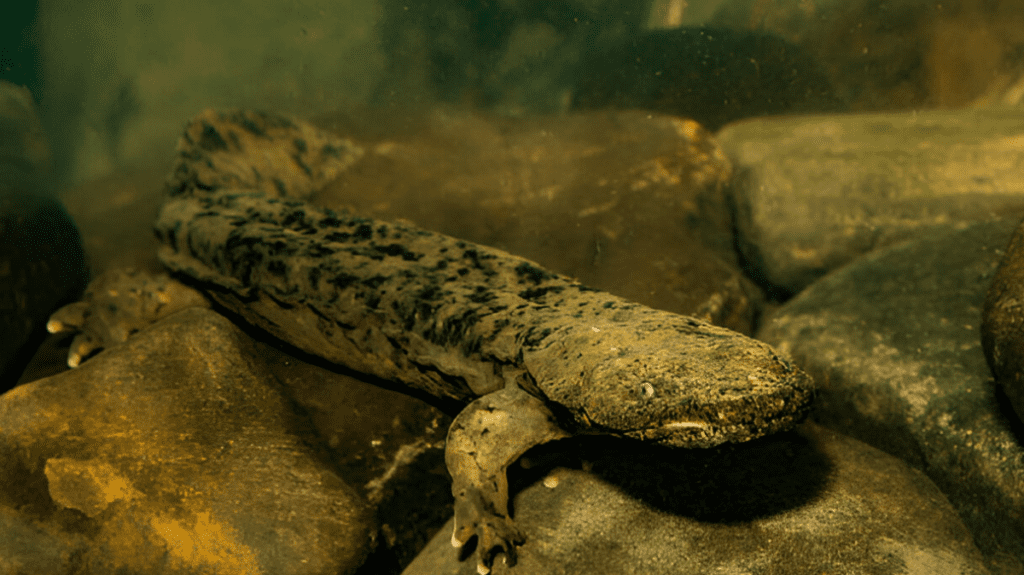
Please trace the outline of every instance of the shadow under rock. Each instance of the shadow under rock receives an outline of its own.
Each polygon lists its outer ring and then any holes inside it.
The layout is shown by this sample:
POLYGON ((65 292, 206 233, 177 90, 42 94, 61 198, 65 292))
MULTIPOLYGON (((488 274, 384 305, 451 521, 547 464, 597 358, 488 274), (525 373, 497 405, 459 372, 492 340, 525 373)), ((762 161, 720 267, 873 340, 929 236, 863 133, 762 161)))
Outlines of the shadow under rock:
POLYGON ((1009 430, 1015 438, 1018 444, 1024 446, 1024 421, 1022 421, 1022 416, 1017 414, 1003 388, 990 378, 987 383, 995 387, 994 397, 997 411, 1009 430))
POLYGON ((773 515, 808 504, 823 490, 833 467, 812 441, 794 430, 740 444, 729 444, 707 449, 682 449, 646 444, 640 441, 604 436, 581 436, 537 447, 523 455, 529 467, 519 465, 508 468, 511 495, 542 478, 555 467, 572 467, 583 468, 653 508, 704 522, 721 523, 741 523, 773 515))

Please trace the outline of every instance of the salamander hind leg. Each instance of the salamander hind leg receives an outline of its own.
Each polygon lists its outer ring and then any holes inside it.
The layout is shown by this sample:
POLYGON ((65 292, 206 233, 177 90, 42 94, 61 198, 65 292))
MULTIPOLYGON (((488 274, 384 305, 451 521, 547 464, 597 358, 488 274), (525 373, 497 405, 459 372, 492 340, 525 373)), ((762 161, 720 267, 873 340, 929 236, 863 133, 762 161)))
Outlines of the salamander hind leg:
POLYGON ((525 540, 509 516, 507 467, 533 446, 572 435, 559 426, 554 416, 541 400, 516 387, 508 387, 479 398, 468 405, 455 419, 449 431, 446 450, 446 464, 453 478, 453 493, 455 500, 455 525, 452 541, 453 546, 462 547, 476 534, 479 560, 477 569, 480 574, 488 573, 496 555, 503 552, 509 566, 515 563, 516 546, 525 540))

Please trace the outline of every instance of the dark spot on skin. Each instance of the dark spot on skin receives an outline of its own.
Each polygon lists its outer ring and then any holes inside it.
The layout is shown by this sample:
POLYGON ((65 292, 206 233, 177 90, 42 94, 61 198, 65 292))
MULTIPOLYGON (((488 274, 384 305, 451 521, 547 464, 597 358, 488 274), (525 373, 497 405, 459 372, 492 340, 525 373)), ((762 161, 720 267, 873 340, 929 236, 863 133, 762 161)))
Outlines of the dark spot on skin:
POLYGON ((615 307, 615 302, 611 301, 609 301, 604 303, 602 307, 605 309, 611 309, 615 307))
POLYGON ((232 232, 225 242, 224 251, 227 252, 233 252, 241 249, 250 248, 261 243, 260 239, 258 238, 243 235, 239 233, 232 232))
POLYGON ((447 268, 448 264, 447 260, 441 260, 437 262, 436 267, 437 269, 441 269, 442 270, 447 268))
POLYGON ((155 230, 156 235, 158 239, 167 243, 177 249, 177 234, 176 230, 181 225, 177 222, 174 227, 167 229, 164 234, 159 230, 155 230))
POLYGON ((356 229, 353 235, 357 239, 368 240, 372 238, 372 233, 373 231, 371 226, 367 224, 360 224, 356 229))
POLYGON ((438 287, 433 285, 430 285, 420 290, 414 297, 419 300, 426 301, 433 301, 439 299, 443 295, 438 287))
POLYGON ((381 298, 379 294, 371 292, 365 296, 364 300, 367 307, 371 309, 377 309, 381 300, 381 298))
POLYGON ((298 247, 291 243, 281 239, 279 239, 266 245, 270 248, 268 251, 276 256, 290 256, 295 255, 298 247))
POLYGON ((235 150, 239 150, 243 148, 242 144, 237 134, 233 131, 228 131, 227 136, 231 141, 231 145, 235 150))
POLYGON ((334 254, 337 251, 321 244, 315 244, 310 247, 307 253, 308 256, 316 258, 321 258, 329 256, 334 254))
POLYGON ((564 288, 560 286, 552 286, 550 287, 545 287, 531 288, 523 291, 518 294, 522 299, 533 300, 542 297, 549 293, 560 293, 564 288))
MULTIPOLYGON (((511 324, 511 321, 507 319, 502 319, 495 321, 493 330, 490 336, 491 340, 497 337, 498 333, 511 324)), ((504 307, 501 308, 504 309, 504 307)))
POLYGON ((342 221, 335 216, 331 215, 323 218, 316 224, 321 228, 333 228, 338 227, 342 225, 342 221))
POLYGON ((255 250, 245 249, 224 252, 224 257, 228 264, 229 269, 235 270, 233 275, 245 284, 250 285, 254 283, 252 279, 253 271, 261 265, 264 259, 264 254, 255 250))
POLYGON ((526 262, 524 262, 515 267, 514 271, 521 277, 529 280, 536 284, 541 282, 541 281, 555 277, 552 273, 532 265, 526 262))
MULTIPOLYGON (((479 320, 479 317, 474 310, 467 310, 460 314, 447 318, 441 325, 435 326, 424 334, 429 340, 436 344, 444 346, 460 346, 464 344, 469 347, 473 347, 473 342, 465 342, 465 336, 479 320)), ((479 347, 479 342, 476 342, 476 346, 479 347)))
POLYGON ((296 163, 306 176, 311 177, 314 171, 308 166, 300 155, 296 154, 291 156, 294 162, 296 163))
POLYGON ((296 138, 292 140, 294 146, 299 152, 304 153, 306 152, 308 148, 307 144, 305 140, 301 138, 296 138))
POLYGON ((246 115, 241 115, 241 117, 235 118, 235 122, 237 123, 247 131, 257 136, 266 136, 266 133, 262 127, 246 115))
POLYGON ((484 286, 477 286, 473 294, 470 294, 468 299, 474 303, 485 303, 496 298, 495 294, 484 286))
POLYGON ((303 210, 295 209, 283 215, 280 225, 286 227, 292 227, 303 222, 305 218, 305 214, 303 210))
POLYGON ((267 267, 268 272, 273 275, 280 277, 284 277, 286 274, 286 266, 282 261, 278 260, 275 260, 268 262, 267 267))
POLYGON ((207 122, 203 122, 203 127, 198 144, 203 149, 209 151, 222 151, 228 149, 228 145, 216 128, 207 122))
POLYGON ((322 273, 319 267, 311 267, 308 273, 308 280, 310 285, 314 287, 318 286, 322 273))
POLYGON ((284 196, 288 195, 287 187, 285 185, 283 181, 278 178, 274 178, 273 183, 275 187, 280 195, 284 196))
POLYGON ((536 328, 530 327, 523 339, 524 345, 532 347, 536 346, 544 340, 553 331, 549 328, 545 328, 538 332, 536 328))
POLYGON ((469 270, 466 268, 460 268, 456 270, 459 276, 464 276, 468 274, 469 270))
POLYGON ((401 256, 404 261, 417 261, 421 258, 423 254, 416 254, 409 251, 403 245, 394 243, 384 246, 373 246, 377 251, 390 256, 401 256))
POLYGON ((381 285, 387 282, 389 278, 381 275, 377 275, 372 277, 364 279, 361 283, 366 286, 372 289, 377 289, 381 285))
POLYGON ((327 282, 339 289, 345 289, 360 279, 356 276, 342 272, 327 282))
POLYGON ((463 250, 463 259, 469 259, 473 268, 482 269, 479 257, 479 252, 474 249, 463 250))

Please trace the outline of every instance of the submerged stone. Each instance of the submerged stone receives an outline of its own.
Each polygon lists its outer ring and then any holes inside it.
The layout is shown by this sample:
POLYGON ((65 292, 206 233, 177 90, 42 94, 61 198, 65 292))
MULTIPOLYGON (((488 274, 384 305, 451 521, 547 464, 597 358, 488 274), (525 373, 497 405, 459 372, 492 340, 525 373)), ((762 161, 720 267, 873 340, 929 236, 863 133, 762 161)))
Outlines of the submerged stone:
MULTIPOLYGON (((527 453, 529 468, 517 470, 518 483, 525 486, 515 499, 515 514, 527 537, 515 566, 495 564, 494 574, 630 574, 640 572, 696 574, 727 572, 779 574, 818 573, 980 575, 989 573, 970 535, 946 499, 928 479, 899 460, 850 438, 808 423, 796 431, 746 444, 706 450, 658 449, 629 442, 592 439, 553 445, 543 453, 527 453)), ((451 523, 441 530, 402 575, 476 575, 475 562, 460 559, 450 547, 451 523)))
POLYGON ((1020 140, 1024 133, 1024 113, 1017 111, 933 111, 909 113, 762 119, 740 122, 724 128, 717 137, 736 166, 737 178, 733 188, 738 246, 747 263, 750 276, 782 297, 800 291, 816 279, 867 252, 911 237, 925 229, 967 224, 1024 211, 1024 183, 1019 167, 1024 161, 1020 140))
POLYGON ((812 374, 819 389, 811 418, 896 456, 926 473, 947 496, 970 530, 993 572, 1018 573, 1024 569, 1024 438, 1019 421, 996 388, 982 350, 980 324, 985 295, 1016 219, 973 224, 962 229, 935 230, 868 255, 826 276, 780 308, 766 322, 759 335, 812 374))
POLYGON ((8 533, 38 525, 45 534, 32 535, 41 541, 48 537, 72 551, 53 562, 48 545, 32 551, 0 546, 0 564, 54 564, 50 573, 98 572, 189 573, 349 573, 361 564, 371 547, 372 528, 363 499, 337 476, 265 366, 256 360, 248 339, 227 320, 205 309, 189 309, 164 319, 119 346, 104 351, 75 370, 20 386, 0 397, 0 506, 11 519, 8 533))

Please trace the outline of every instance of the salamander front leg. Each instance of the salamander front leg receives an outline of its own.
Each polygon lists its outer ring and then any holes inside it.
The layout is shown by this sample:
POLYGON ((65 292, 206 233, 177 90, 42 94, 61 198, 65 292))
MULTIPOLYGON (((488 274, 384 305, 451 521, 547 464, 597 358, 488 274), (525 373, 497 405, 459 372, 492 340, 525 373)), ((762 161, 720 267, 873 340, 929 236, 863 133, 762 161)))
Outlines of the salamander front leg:
POLYGON ((559 426, 554 416, 541 400, 516 387, 509 387, 481 397, 469 404, 455 419, 449 431, 446 450, 446 463, 453 480, 453 493, 455 500, 455 525, 452 541, 453 546, 462 547, 476 534, 479 559, 477 570, 481 575, 488 573, 497 553, 504 552, 506 562, 510 565, 515 563, 516 546, 524 542, 522 534, 517 530, 508 514, 508 496, 507 467, 533 446, 572 435, 559 426))

